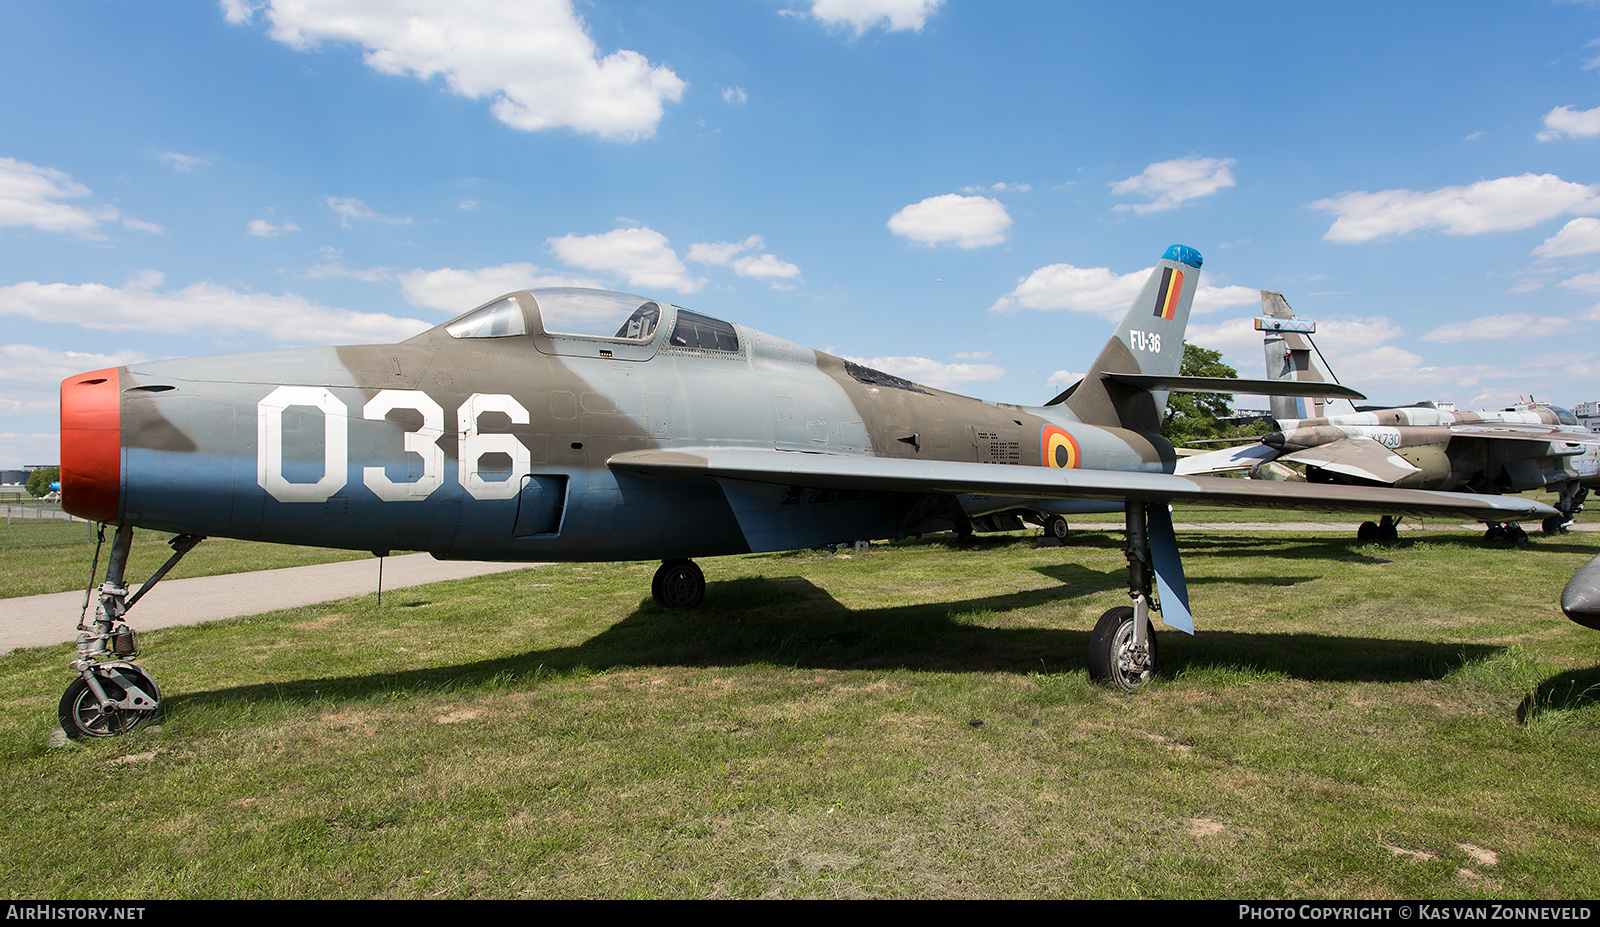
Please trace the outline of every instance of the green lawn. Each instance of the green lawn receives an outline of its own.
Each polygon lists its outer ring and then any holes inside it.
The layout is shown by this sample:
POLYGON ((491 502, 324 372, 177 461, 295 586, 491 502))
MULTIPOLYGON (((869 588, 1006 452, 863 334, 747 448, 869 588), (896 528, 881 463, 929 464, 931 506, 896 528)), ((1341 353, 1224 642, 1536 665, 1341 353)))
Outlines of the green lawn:
POLYGON ((1600 892, 1592 845, 1600 826, 1600 638, 1562 618, 1556 606, 1565 579, 1600 548, 1588 534, 1536 539, 1528 550, 1484 547, 1473 534, 1414 534, 1393 547, 1359 546, 1341 534, 1182 535, 1199 635, 1160 634, 1162 679, 1130 697, 1090 684, 1083 669, 1088 632, 1100 612, 1126 601, 1121 532, 1078 530, 1068 548, 1037 548, 1032 538, 988 538, 967 550, 931 540, 852 553, 733 557, 702 561, 711 586, 702 609, 668 613, 648 601, 652 564, 567 564, 391 592, 268 615, 144 634, 142 660, 168 695, 165 723, 118 741, 61 749, 49 747, 68 647, 1 656, 0 884, 10 897, 845 897, 1589 898, 1600 892), (133 833, 133 852, 91 853, 85 836, 133 833))

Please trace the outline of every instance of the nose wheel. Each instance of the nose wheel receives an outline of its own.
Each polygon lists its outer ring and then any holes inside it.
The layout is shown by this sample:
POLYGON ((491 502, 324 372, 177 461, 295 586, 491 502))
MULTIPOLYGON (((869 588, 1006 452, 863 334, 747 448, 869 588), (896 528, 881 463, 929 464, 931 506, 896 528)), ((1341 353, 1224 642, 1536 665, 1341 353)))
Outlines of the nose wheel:
POLYGON ((153 679, 137 667, 126 664, 99 664, 93 670, 95 685, 82 676, 68 686, 59 703, 58 716, 62 729, 69 738, 77 741, 118 736, 136 731, 159 716, 160 693, 153 679), (94 690, 96 684, 100 689, 105 701, 94 690))

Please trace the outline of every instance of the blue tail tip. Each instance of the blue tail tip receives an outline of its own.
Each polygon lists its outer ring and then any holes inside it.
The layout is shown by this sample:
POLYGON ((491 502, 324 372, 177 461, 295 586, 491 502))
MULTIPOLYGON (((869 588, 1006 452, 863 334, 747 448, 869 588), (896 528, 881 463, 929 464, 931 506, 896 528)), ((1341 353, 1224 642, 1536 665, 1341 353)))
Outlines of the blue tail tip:
POLYGON ((1163 256, 1163 260, 1169 260, 1183 263, 1196 268, 1201 268, 1203 261, 1202 257, 1198 250, 1186 246, 1174 244, 1168 248, 1163 256))

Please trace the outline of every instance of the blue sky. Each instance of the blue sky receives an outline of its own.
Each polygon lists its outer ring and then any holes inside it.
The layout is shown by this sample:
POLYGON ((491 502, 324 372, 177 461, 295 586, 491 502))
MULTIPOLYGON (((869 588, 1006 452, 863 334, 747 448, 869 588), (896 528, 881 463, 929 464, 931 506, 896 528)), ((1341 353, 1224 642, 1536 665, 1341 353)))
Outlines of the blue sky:
POLYGON ((1524 395, 1571 406, 1600 393, 1600 4, 1549 0, 1467 5, 1438 3, 1234 4, 975 3, 970 0, 758 0, 688 3, 450 0, 226 0, 152 5, 118 0, 5 0, 0 11, 0 467, 56 462, 57 381, 75 372, 135 360, 294 345, 398 340, 513 288, 579 282, 656 296, 955 391, 1002 401, 1041 403, 1083 372, 1153 261, 1173 242, 1197 247, 1207 259, 1189 340, 1221 350, 1243 376, 1262 376, 1257 289, 1275 289, 1321 327, 1318 341, 1341 379, 1385 403, 1447 399, 1464 408, 1498 408, 1524 395))

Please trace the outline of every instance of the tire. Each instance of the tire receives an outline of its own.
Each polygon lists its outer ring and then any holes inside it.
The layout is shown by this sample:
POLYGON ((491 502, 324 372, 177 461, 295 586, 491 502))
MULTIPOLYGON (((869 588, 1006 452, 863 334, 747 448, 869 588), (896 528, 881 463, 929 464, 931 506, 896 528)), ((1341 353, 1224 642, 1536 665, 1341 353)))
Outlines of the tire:
MULTIPOLYGON (((159 691, 148 675, 135 667, 121 666, 118 671, 135 680, 139 687, 155 695, 158 700, 158 709, 148 711, 120 709, 102 710, 92 690, 81 676, 68 686, 58 705, 58 719, 65 734, 74 741, 114 737, 133 732, 155 719, 159 713, 159 691)), ((100 683, 109 698, 121 699, 126 691, 116 680, 101 675, 100 683)))
POLYGON ((1376 540, 1385 544, 1391 544, 1397 542, 1398 538, 1398 531, 1397 526, 1392 523, 1386 523, 1377 525, 1376 532, 1376 540))
POLYGON ((1134 609, 1129 606, 1120 606, 1109 610, 1102 615, 1090 637, 1088 667, 1091 679, 1131 693, 1154 677, 1157 651, 1156 638, 1152 630, 1149 634, 1149 658, 1143 670, 1122 665, 1134 641, 1134 609))
POLYGON ((1369 521, 1360 524, 1357 534, 1358 541, 1364 543, 1369 543, 1377 540, 1379 532, 1377 523, 1369 521))
POLYGON ((1552 535, 1566 532, 1566 527, 1567 521, 1564 517, 1558 516, 1552 516, 1545 519, 1542 524, 1543 533, 1547 535, 1552 535))
POLYGON ((1059 541, 1064 541, 1068 538, 1070 531, 1069 526, 1065 519, 1058 515, 1047 516, 1042 526, 1047 537, 1051 537, 1059 541))
POLYGON ((666 561, 658 570, 652 584, 652 595, 657 604, 664 608, 692 608, 701 604, 705 591, 705 582, 703 574, 699 567, 690 560, 666 561))

